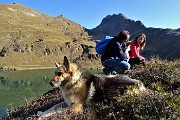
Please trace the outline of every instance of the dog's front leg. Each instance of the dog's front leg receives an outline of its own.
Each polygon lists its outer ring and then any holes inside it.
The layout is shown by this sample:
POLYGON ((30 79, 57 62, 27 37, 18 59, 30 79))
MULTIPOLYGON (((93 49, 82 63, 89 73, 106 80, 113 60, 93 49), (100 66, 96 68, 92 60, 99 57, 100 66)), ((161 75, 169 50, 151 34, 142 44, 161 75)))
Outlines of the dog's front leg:
POLYGON ((52 111, 57 110, 57 109, 67 107, 67 105, 65 101, 60 103, 55 105, 49 109, 45 111, 44 112, 40 111, 37 112, 37 116, 43 116, 48 113, 52 111))
MULTIPOLYGON (((58 114, 62 114, 64 112, 62 111, 70 110, 70 107, 64 107, 66 108, 61 108, 54 110, 56 111, 51 111, 39 117, 38 116, 38 120, 45 120, 51 118, 53 118, 51 117, 58 114)), ((61 120, 61 119, 60 118, 60 120, 61 120)))
POLYGON ((142 81, 138 80, 139 82, 138 81, 138 86, 140 91, 145 91, 146 89, 142 81))
POLYGON ((139 90, 141 91, 145 91, 146 89, 142 81, 141 80, 133 79, 131 80, 138 84, 139 90))

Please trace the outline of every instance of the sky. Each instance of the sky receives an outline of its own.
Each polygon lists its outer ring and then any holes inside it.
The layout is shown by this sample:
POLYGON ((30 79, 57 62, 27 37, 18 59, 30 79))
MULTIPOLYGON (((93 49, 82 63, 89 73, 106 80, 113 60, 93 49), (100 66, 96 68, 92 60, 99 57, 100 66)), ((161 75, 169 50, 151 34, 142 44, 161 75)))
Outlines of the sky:
POLYGON ((109 15, 117 14, 121 13, 127 17, 129 19, 136 20, 134 21, 140 20, 146 27, 161 28, 168 28, 175 29, 180 28, 180 0, 0 0, 0 4, 7 4, 18 3, 31 8, 38 11, 42 13, 48 14, 55 17, 61 15, 62 15, 66 18, 83 26, 89 29, 95 28, 96 27, 101 23, 102 19, 109 15))

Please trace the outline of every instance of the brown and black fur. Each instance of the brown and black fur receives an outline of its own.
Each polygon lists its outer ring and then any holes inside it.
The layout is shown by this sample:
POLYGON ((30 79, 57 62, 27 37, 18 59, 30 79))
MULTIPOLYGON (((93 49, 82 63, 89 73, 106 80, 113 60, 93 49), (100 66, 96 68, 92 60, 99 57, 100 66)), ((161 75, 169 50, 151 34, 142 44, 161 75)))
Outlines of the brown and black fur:
POLYGON ((118 90, 120 86, 125 85, 131 85, 138 84, 140 90, 145 90, 145 88, 143 84, 140 80, 132 79, 130 78, 126 75, 121 74, 112 76, 99 75, 91 74, 88 72, 83 72, 78 68, 76 64, 70 63, 69 62, 66 56, 65 55, 63 65, 61 65, 56 62, 55 63, 57 70, 55 71, 55 75, 49 83, 54 87, 56 87, 60 88, 61 93, 60 93, 63 97, 64 98, 64 102, 56 105, 44 112, 39 111, 38 114, 40 116, 39 119, 52 115, 54 110, 55 111, 69 109, 73 111, 78 114, 83 112, 84 105, 86 104, 90 104, 103 101, 103 100, 107 99, 107 100, 119 94, 118 90))

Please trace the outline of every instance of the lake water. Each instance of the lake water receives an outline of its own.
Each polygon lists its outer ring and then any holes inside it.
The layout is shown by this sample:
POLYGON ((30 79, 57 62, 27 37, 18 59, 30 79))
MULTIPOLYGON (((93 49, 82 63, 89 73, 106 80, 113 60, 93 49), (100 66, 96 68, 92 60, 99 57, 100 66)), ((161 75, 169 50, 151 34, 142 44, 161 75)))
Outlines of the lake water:
POLYGON ((25 103, 34 99, 40 96, 44 93, 53 88, 48 84, 50 80, 54 75, 54 73, 55 69, 40 69, 38 70, 32 70, 14 71, 1 71, 0 74, 0 108, 5 108, 12 109, 12 108, 24 105, 25 103))
POLYGON ((7 113, 7 109, 5 108, 0 108, 0 119, 6 115, 7 113))
MULTIPOLYGON (((28 102, 29 101, 31 101, 40 96, 44 93, 53 88, 49 85, 49 83, 50 79, 54 76, 55 68, 53 69, 40 69, 32 70, 14 71, 0 71, 0 109, 4 108, 9 109, 11 109, 15 107, 21 106, 28 102)), ((91 72, 95 73, 99 71, 100 70, 88 70, 91 72)))

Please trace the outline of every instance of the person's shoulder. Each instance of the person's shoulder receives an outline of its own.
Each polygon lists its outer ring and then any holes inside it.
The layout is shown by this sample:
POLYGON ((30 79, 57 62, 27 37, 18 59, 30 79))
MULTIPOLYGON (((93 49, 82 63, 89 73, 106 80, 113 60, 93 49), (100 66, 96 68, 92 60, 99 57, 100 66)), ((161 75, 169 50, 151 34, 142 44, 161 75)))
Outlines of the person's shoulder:
POLYGON ((115 41, 117 40, 113 39, 111 40, 110 40, 108 44, 113 44, 117 42, 115 41))
POLYGON ((134 46, 135 46, 135 45, 134 41, 131 41, 129 45, 134 46))

